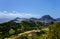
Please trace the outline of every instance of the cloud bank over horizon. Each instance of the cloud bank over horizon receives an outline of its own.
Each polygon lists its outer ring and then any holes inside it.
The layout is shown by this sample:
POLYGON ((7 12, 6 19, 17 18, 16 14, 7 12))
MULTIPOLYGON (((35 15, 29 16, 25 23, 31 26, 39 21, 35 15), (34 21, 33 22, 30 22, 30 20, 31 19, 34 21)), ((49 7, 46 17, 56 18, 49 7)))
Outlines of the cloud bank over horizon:
POLYGON ((3 20, 3 22, 11 20, 17 18, 15 17, 25 18, 36 17, 40 16, 38 15, 37 15, 29 13, 22 13, 15 11, 10 12, 6 11, 0 11, 0 22, 2 22, 3 20))
POLYGON ((1 12, 3 11, 0 11, 0 18, 12 18, 19 17, 23 18, 24 17, 28 18, 29 17, 33 17, 33 15, 29 13, 22 13, 14 11, 10 12, 6 11, 1 12))

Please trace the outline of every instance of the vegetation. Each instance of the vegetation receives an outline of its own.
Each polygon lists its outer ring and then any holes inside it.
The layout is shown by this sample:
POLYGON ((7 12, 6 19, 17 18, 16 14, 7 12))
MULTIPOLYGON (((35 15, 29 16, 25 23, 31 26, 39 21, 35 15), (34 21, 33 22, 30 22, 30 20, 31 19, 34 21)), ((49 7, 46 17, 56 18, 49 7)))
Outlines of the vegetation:
POLYGON ((28 21, 23 21, 19 23, 18 23, 11 21, 1 24, 0 25, 0 39, 8 39, 6 38, 15 39, 60 39, 60 22, 58 23, 59 22, 55 23, 51 22, 53 23, 49 23, 45 24, 47 23, 35 22, 31 20, 28 21))
POLYGON ((60 22, 58 23, 56 23, 52 25, 49 27, 49 31, 47 39, 60 39, 60 22))

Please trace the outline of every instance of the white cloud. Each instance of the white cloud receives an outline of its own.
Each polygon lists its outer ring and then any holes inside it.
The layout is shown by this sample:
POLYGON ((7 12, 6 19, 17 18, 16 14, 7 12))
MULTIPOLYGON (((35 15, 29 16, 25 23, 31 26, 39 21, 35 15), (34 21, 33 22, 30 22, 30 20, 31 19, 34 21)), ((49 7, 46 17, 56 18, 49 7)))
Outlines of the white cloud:
POLYGON ((22 13, 14 11, 13 12, 3 11, 4 12, 0 11, 0 23, 6 22, 10 20, 15 19, 17 17, 24 18, 28 18, 34 16, 32 14, 28 13, 22 13))
POLYGON ((0 10, 0 18, 4 18, 2 17, 7 18, 11 18, 20 17, 24 18, 22 17, 32 17, 33 15, 29 13, 20 13, 15 11, 11 12, 3 11, 2 13, 0 10))
POLYGON ((26 18, 35 17, 39 17, 39 15, 36 15, 32 13, 22 13, 14 11, 10 12, 6 11, 0 11, 0 23, 3 22, 4 22, 17 18, 15 17, 26 18))

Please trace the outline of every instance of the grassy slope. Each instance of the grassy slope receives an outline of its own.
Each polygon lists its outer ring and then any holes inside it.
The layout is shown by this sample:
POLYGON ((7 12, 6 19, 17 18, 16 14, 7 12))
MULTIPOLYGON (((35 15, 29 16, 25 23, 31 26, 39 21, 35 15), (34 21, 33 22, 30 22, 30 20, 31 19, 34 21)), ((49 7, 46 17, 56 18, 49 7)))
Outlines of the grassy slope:
MULTIPOLYGON (((27 31, 19 34, 16 36, 15 36, 8 38, 4 38, 7 39, 16 39, 22 36, 23 35, 30 34, 28 33, 35 32, 40 32, 42 30, 30 30, 32 31, 27 31)), ((44 30, 48 31, 48 28, 43 28, 45 29, 41 29, 44 30)), ((44 35, 46 35, 45 33, 44 35)), ((43 35, 42 36, 43 38, 43 35)), ((41 36, 40 35, 40 37, 41 37, 41 36)))

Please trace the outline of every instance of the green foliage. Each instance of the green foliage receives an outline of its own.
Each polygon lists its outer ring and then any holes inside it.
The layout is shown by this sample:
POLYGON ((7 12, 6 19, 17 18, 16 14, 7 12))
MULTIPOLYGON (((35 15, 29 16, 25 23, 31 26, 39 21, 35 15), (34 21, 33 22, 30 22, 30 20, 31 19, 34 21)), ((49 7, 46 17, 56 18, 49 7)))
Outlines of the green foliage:
POLYGON ((11 29, 9 31, 9 35, 11 35, 15 33, 15 30, 11 29))
POLYGON ((1 33, 0 34, 0 39, 3 39, 7 37, 13 37, 17 35, 24 32, 31 30, 38 30, 38 29, 42 31, 39 32, 35 32, 34 31, 33 36, 29 36, 29 34, 25 35, 27 34, 25 34, 18 38, 16 39, 60 39, 60 23, 52 23, 54 22, 50 23, 49 23, 45 25, 45 23, 37 22, 35 22, 31 20, 27 21, 23 21, 20 23, 16 23, 12 21, 6 23, 0 24, 0 32, 3 32, 1 33), (42 30, 41 26, 45 27, 46 25, 50 27, 48 27, 43 29, 42 30), (49 26, 49 25, 50 25, 51 26, 49 26), (13 35, 14 35, 14 36, 13 36, 13 35))
POLYGON ((50 29, 48 35, 47 39, 60 39, 60 23, 56 23, 52 25, 48 28, 50 29))

